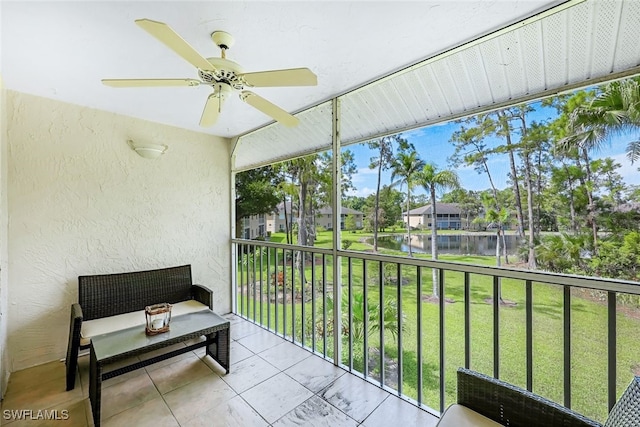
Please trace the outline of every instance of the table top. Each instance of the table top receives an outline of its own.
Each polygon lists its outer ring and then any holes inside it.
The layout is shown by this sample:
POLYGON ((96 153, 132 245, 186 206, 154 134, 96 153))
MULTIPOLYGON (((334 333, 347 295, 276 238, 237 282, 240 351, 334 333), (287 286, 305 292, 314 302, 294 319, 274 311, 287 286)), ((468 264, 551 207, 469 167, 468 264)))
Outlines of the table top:
POLYGON ((215 332, 229 327, 229 321, 208 310, 172 317, 169 331, 155 335, 145 335, 145 324, 105 334, 95 336, 91 338, 91 345, 97 361, 106 361, 129 357, 186 340, 190 338, 215 332))

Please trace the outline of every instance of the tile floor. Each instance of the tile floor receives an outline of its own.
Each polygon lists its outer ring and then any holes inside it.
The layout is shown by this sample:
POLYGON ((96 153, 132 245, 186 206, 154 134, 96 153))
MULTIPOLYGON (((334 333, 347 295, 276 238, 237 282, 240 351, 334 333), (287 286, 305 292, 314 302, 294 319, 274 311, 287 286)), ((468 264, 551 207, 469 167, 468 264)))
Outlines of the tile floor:
MULTIPOLYGON (((315 355, 253 324, 233 315, 226 315, 231 321, 231 373, 227 374, 200 349, 105 381, 102 394, 102 426, 182 426, 186 427, 209 426, 333 426, 387 426, 391 424, 402 426, 436 426, 437 418, 315 355)), ((13 427, 30 426, 93 426, 88 396, 88 355, 79 359, 79 373, 74 391, 65 392, 64 362, 53 362, 11 374, 6 396, 2 403, 0 424, 13 427), (68 420, 6 420, 6 410, 31 409, 35 417, 37 409, 55 409, 68 411, 68 420)))

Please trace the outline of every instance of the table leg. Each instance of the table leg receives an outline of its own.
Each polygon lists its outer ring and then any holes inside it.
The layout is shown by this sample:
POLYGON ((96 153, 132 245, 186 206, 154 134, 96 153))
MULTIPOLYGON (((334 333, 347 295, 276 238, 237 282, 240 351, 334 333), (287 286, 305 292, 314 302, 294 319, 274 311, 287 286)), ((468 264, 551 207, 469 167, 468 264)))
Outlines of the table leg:
POLYGON ((97 362, 93 346, 91 346, 90 353, 89 394, 93 417, 95 427, 100 427, 101 409, 101 393, 102 369, 97 362))
POLYGON ((228 328, 216 332, 215 334, 207 336, 207 341, 212 341, 212 343, 206 346, 206 353, 219 363, 225 370, 228 375, 230 368, 230 334, 228 328))

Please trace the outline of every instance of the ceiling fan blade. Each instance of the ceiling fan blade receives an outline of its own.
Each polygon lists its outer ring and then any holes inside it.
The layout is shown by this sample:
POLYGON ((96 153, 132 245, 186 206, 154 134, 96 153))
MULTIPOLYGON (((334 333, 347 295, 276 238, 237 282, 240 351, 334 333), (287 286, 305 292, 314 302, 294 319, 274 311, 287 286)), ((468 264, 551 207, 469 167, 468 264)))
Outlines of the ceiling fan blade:
POLYGON ((218 118, 220 111, 221 103, 221 99, 214 93, 209 96, 206 102, 200 121, 200 126, 205 127, 209 127, 215 124, 218 118))
POLYGON ((115 87, 160 87, 164 86, 168 87, 173 86, 198 86, 200 82, 194 79, 102 79, 102 83, 108 86, 115 87))
POLYGON ((266 71, 246 73, 241 75, 249 86, 258 87, 294 86, 317 86, 317 77, 312 71, 307 68, 296 68, 292 69, 287 69, 266 71))
POLYGON ((241 100, 243 101, 271 117, 285 126, 290 127, 294 127, 299 123, 299 119, 295 117, 279 107, 254 93, 250 91, 242 91, 240 95, 241 100))
POLYGON ((165 23, 155 21, 147 19, 139 19, 134 22, 142 28, 160 41, 191 64, 200 69, 214 71, 215 69, 211 63, 199 53, 179 35, 165 23))

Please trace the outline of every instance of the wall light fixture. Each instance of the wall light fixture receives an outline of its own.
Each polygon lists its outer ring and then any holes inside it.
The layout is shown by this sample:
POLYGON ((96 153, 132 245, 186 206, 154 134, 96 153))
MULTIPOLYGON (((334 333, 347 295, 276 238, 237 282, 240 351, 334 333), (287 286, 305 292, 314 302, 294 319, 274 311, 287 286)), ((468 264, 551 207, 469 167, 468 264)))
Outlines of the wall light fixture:
POLYGON ((144 158, 149 159, 156 159, 166 152, 169 146, 163 144, 147 143, 141 143, 130 140, 126 141, 131 148, 139 155, 144 158))

